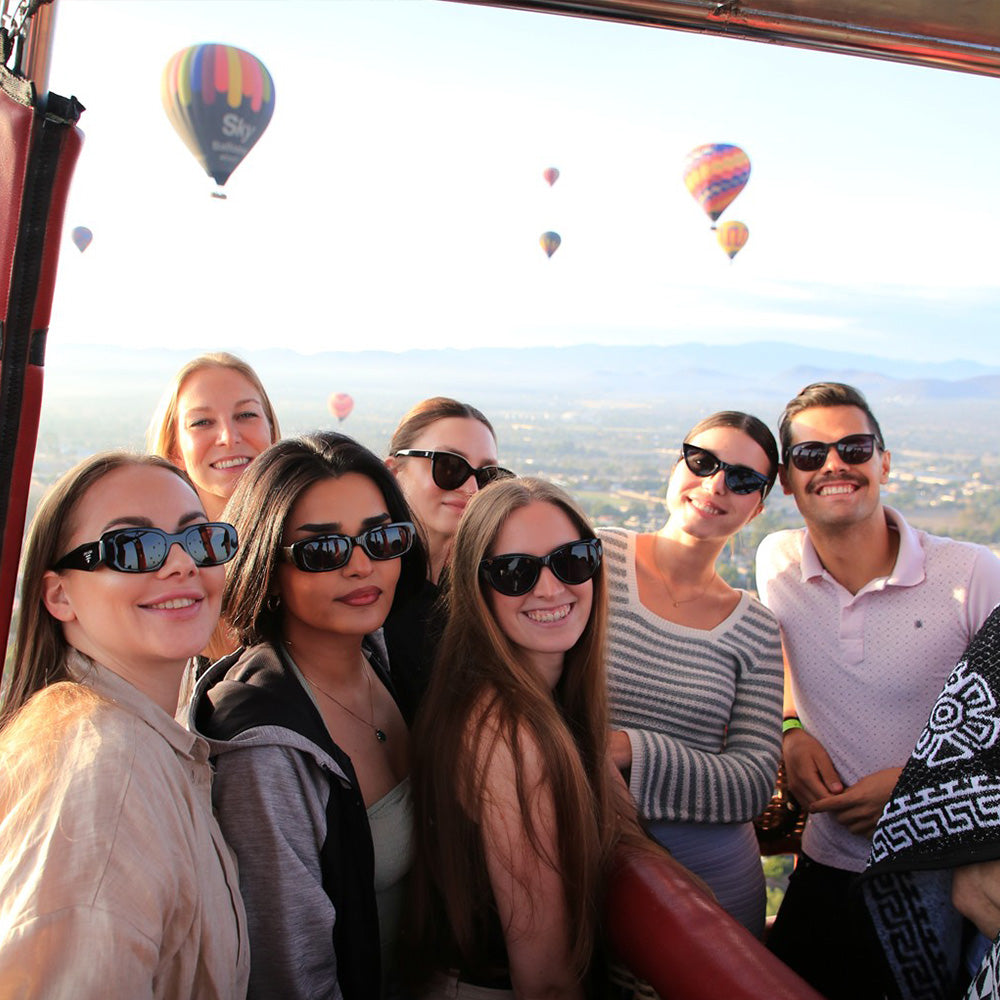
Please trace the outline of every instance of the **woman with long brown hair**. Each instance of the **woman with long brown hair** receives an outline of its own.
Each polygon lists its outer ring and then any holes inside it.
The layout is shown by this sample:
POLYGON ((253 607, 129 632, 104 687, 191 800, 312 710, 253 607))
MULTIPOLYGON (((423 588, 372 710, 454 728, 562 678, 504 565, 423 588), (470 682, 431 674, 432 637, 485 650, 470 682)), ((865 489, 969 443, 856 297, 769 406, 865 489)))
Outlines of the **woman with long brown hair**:
POLYGON ((23 565, 22 602, 0 732, 0 994, 5 997, 70 998, 141 997, 163 1000, 243 1000, 249 967, 246 923, 235 866, 212 812, 207 744, 173 720, 186 661, 205 645, 218 619, 225 563, 236 552, 237 538, 231 524, 210 523, 187 476, 159 457, 108 453, 90 458, 66 474, 41 502, 30 529, 23 565))
POLYGON ((386 464, 397 477, 425 543, 429 560, 428 577, 417 596, 393 609, 383 631, 404 713, 411 722, 428 683, 431 665, 443 622, 437 601, 456 532, 466 506, 477 491, 492 481, 513 476, 512 472, 498 464, 496 434, 488 418, 476 407, 448 397, 431 397, 417 404, 402 418, 391 439, 386 464))
POLYGON ((414 731, 413 789, 416 844, 409 952, 413 979, 422 997, 584 997, 589 992, 606 865, 619 828, 606 753, 608 724, 603 661, 606 615, 600 544, 582 512, 561 489, 537 479, 512 479, 491 485, 471 499, 455 538, 447 594, 448 619, 429 688, 414 731))

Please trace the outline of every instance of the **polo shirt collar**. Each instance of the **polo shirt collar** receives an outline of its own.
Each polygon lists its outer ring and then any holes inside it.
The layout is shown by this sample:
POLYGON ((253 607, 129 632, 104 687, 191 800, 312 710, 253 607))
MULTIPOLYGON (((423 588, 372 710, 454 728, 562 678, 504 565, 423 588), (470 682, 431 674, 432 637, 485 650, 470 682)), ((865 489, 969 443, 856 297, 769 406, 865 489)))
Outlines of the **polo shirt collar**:
MULTIPOLYGON (((925 554, 917 533, 905 520, 901 514, 891 507, 883 506, 890 528, 897 530, 899 537, 899 548, 892 574, 880 581, 880 587, 889 586, 912 586, 922 583, 925 578, 925 554)), ((809 536, 808 528, 805 528, 801 565, 801 575, 803 581, 821 577, 825 570, 809 536)))

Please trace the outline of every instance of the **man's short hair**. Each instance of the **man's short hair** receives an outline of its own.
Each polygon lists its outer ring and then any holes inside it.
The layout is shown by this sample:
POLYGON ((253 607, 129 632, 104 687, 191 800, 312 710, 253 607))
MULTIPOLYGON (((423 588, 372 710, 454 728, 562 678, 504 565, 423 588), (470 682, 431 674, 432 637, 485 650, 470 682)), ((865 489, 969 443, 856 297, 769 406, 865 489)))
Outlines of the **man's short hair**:
POLYGON ((819 407, 852 406, 864 411, 871 431, 875 436, 877 445, 880 451, 885 451, 884 441, 879 424, 861 391, 847 384, 836 382, 817 382, 806 386, 787 404, 779 420, 779 436, 783 464, 787 464, 788 452, 791 446, 791 420, 804 410, 819 407))

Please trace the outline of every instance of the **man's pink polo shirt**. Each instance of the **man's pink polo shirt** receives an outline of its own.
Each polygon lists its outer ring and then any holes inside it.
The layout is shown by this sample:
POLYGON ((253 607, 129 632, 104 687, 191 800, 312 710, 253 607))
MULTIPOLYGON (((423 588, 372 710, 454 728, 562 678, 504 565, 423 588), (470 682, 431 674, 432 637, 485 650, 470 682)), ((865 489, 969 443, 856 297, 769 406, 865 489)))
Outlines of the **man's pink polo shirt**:
MULTIPOLYGON (((882 768, 901 767, 907 760, 950 673, 981 624, 1000 601, 1000 561, 986 547, 933 535, 910 527, 897 511, 884 507, 890 528, 900 533, 899 553, 891 576, 874 579, 854 595, 827 574, 804 528, 774 533, 763 540, 757 552, 757 586, 761 599, 777 616, 790 668, 795 705, 805 729, 825 747, 846 786, 882 768)), ((870 838, 854 835, 827 813, 810 817, 803 838, 803 850, 816 861, 841 869, 862 871, 869 855, 870 838)))

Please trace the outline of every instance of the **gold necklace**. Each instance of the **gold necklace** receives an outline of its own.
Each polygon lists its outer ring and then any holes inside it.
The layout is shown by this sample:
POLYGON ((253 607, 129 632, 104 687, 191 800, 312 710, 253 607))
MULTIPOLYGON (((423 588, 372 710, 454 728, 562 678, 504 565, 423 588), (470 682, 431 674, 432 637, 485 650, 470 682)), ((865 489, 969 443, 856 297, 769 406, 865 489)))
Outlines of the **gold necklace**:
POLYGON ((378 742, 383 743, 387 741, 387 737, 384 731, 375 725, 374 718, 373 690, 370 669, 366 660, 363 667, 368 683, 370 706, 372 721, 370 722, 357 714, 341 702, 334 696, 322 688, 313 680, 304 674, 307 680, 315 689, 335 703, 343 710, 360 722, 373 729, 375 737, 378 742))
POLYGON ((713 573, 703 588, 693 596, 679 600, 675 599, 671 590, 667 583, 666 576, 661 567, 657 558, 657 550, 656 541, 654 538, 653 545, 653 560, 654 566, 660 578, 668 597, 672 603, 673 607, 677 608, 682 605, 693 602, 703 597, 714 581, 717 575, 717 571, 713 568, 713 573))

